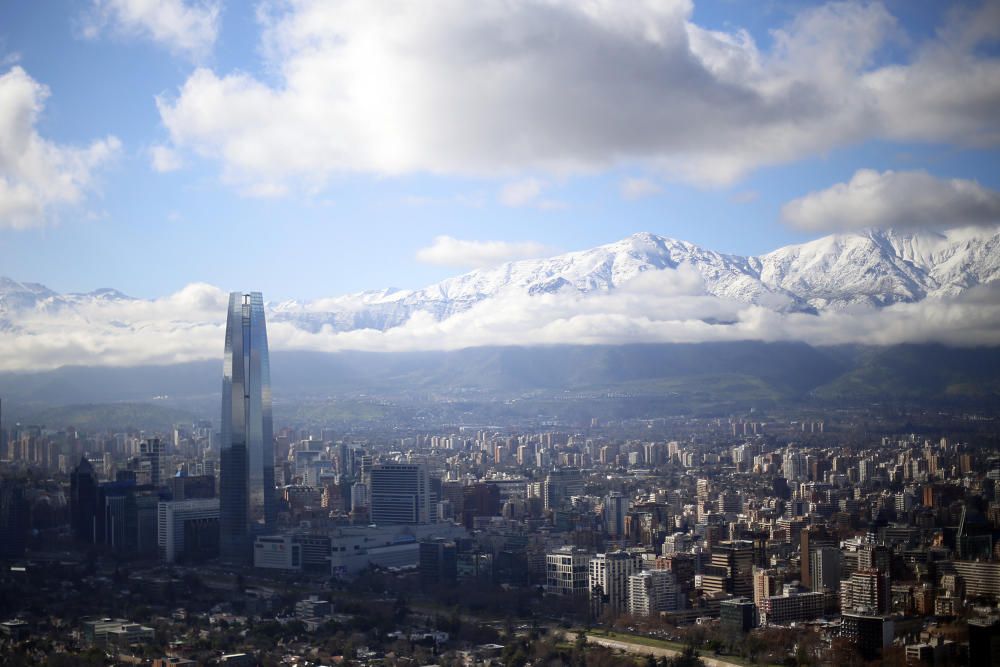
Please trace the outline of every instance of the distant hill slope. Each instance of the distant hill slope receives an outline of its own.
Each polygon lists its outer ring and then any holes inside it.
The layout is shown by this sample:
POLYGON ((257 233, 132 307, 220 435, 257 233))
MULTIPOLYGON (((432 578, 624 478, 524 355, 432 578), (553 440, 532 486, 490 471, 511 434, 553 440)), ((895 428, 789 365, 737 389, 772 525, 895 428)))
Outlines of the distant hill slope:
POLYGON ((1000 399, 1000 348, 951 348, 939 345, 900 345, 884 348, 861 348, 850 371, 817 388, 811 393, 817 398, 831 400, 848 400, 855 398, 878 400, 882 397, 900 400, 919 400, 1000 399))
POLYGON ((195 413, 150 403, 106 403, 104 404, 82 404, 50 407, 25 411, 20 417, 22 422, 41 425, 71 426, 84 431, 130 429, 141 429, 161 431, 168 431, 176 423, 192 423, 196 418, 195 413))
MULTIPOLYGON (((814 400, 848 403, 879 401, 994 402, 1000 397, 1000 348, 955 349, 937 345, 910 345, 881 348, 845 347, 823 348, 797 343, 740 342, 691 344, 477 348, 448 352, 378 353, 273 352, 271 359, 275 405, 332 397, 389 396, 425 399, 433 396, 472 397, 510 396, 531 392, 548 394, 616 392, 671 397, 684 404, 738 401, 791 401, 814 400)), ((220 393, 221 361, 127 368, 69 367, 33 374, 0 374, 0 397, 4 398, 5 422, 17 415, 43 415, 47 423, 132 423, 128 420, 171 423, 176 417, 165 404, 212 416, 220 393), (100 405, 48 412, 46 407, 100 405), (134 403, 152 404, 147 415, 134 403)))

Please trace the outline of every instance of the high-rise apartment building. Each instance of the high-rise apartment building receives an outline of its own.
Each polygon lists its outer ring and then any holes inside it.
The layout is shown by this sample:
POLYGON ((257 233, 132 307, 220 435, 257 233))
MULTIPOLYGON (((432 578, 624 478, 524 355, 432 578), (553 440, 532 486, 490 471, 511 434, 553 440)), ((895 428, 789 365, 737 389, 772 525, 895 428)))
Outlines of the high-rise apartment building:
POLYGON ((268 349, 263 301, 260 292, 246 294, 232 292, 230 298, 226 332, 222 395, 222 419, 220 461, 220 553, 224 560, 244 563, 250 561, 252 535, 266 529, 274 524, 276 513, 273 442, 272 407, 268 349))
POLYGON ((811 552, 809 564, 809 570, 811 574, 811 589, 817 591, 824 589, 835 591, 840 590, 842 553, 838 548, 831 546, 823 546, 811 552))
POLYGON ((593 596, 599 596, 603 605, 610 609, 612 613, 617 614, 623 613, 627 609, 629 586, 629 577, 641 568, 633 554, 625 551, 618 551, 609 553, 598 554, 590 560, 589 569, 589 587, 593 596))
POLYGON ((387 463, 372 465, 369 473, 370 483, 370 513, 371 521, 376 524, 416 524, 429 523, 432 516, 427 468, 422 464, 387 463))
POLYGON ((841 592, 841 607, 844 612, 859 608, 872 610, 876 613, 888 613, 890 609, 891 599, 890 583, 888 574, 872 568, 860 568, 859 570, 851 574, 850 578, 843 582, 841 592))
POLYGON ((678 599, 676 581, 672 572, 665 570, 646 570, 629 576, 628 610, 630 614, 638 616, 650 616, 662 611, 675 611, 678 607, 678 599))
POLYGON ((837 543, 836 539, 821 525, 814 525, 803 529, 800 534, 800 557, 801 575, 800 579, 803 586, 817 590, 819 588, 813 585, 812 554, 824 547, 835 547, 837 543))

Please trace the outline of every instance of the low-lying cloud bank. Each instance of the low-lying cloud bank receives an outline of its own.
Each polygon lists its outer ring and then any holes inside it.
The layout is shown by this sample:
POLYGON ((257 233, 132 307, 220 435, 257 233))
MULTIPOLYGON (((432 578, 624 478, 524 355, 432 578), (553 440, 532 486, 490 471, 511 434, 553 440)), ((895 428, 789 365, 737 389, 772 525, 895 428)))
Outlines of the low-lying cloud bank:
MULTIPOLYGON (((936 342, 957 346, 1000 345, 1000 286, 978 286, 953 298, 896 304, 882 309, 862 308, 810 314, 777 312, 768 308, 705 295, 699 274, 683 266, 677 270, 649 271, 614 291, 585 294, 569 291, 535 295, 509 293, 480 303, 440 322, 427 313, 417 313, 403 325, 383 331, 371 329, 337 331, 327 324, 312 332, 289 318, 268 322, 271 349, 328 351, 355 350, 394 352, 418 350, 443 350, 496 345, 611 344, 758 340, 767 341, 802 341, 817 345, 856 343, 879 345, 936 342)), ((216 287, 195 283, 170 296, 152 301, 130 300, 82 302, 77 306, 8 314, 6 324, 0 318, 0 371, 33 371, 68 365, 126 366, 144 364, 166 364, 222 357, 227 294, 216 287)))

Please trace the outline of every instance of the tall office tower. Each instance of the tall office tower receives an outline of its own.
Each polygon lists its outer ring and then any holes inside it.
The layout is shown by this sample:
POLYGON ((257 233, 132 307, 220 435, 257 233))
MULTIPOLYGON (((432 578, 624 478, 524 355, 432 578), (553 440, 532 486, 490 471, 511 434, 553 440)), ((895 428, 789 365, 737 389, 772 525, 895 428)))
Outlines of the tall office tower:
POLYGON ((431 518, 431 509, 429 482, 426 467, 421 464, 378 464, 372 466, 368 475, 370 479, 370 515, 372 523, 381 524, 417 524, 428 523, 431 518))
POLYGON ((621 538, 624 534, 625 516, 628 510, 628 500, 622 493, 613 491, 606 496, 604 502, 604 511, 605 527, 608 534, 615 538, 621 538))
POLYGON ((98 483, 96 474, 91 464, 86 458, 82 457, 80 462, 70 475, 70 521, 74 539, 84 543, 92 543, 96 542, 95 531, 95 518, 97 510, 98 483))
POLYGON ((702 579, 703 590, 707 593, 722 592, 728 592, 738 596, 749 597, 753 595, 753 574, 754 552, 752 542, 737 540, 721 543, 713 547, 710 564, 706 566, 702 579))
POLYGON ((29 516, 30 508, 23 483, 13 480, 1 480, 0 485, 0 559, 7 558, 19 558, 23 556, 26 548, 29 530, 29 516))
POLYGON ((263 300, 259 292, 244 294, 233 292, 230 297, 226 331, 222 394, 222 421, 220 459, 220 553, 225 561, 245 563, 251 560, 252 534, 273 526, 276 514, 273 443, 272 408, 268 350, 263 300))
POLYGON ((159 487, 163 481, 163 446, 158 438, 151 438, 140 444, 140 448, 141 462, 144 470, 148 468, 150 483, 155 487, 159 487))

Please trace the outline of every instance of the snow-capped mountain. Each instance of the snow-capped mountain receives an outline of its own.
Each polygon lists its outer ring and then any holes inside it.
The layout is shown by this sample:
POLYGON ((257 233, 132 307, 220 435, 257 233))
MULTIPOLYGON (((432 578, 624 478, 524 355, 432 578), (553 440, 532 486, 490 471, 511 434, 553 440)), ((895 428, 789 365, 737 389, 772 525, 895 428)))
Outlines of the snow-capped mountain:
POLYGON ((701 276, 705 294, 784 311, 812 312, 858 305, 879 307, 901 302, 914 302, 930 297, 953 296, 970 287, 1000 279, 1000 229, 955 229, 943 232, 904 232, 872 230, 861 233, 832 235, 807 243, 787 246, 763 255, 750 257, 722 254, 690 243, 643 232, 613 243, 545 259, 517 261, 457 276, 419 290, 383 290, 314 301, 274 304, 272 317, 315 328, 327 323, 338 331, 359 328, 387 329, 405 323, 415 312, 428 312, 440 321, 489 299, 514 294, 531 295, 568 291, 583 293, 615 290, 643 272, 688 267, 701 276))
MULTIPOLYGON (((718 253, 690 243, 648 233, 639 233, 613 243, 544 259, 518 261, 470 272, 417 290, 382 289, 305 302, 289 301, 269 304, 271 321, 289 322, 305 330, 316 331, 325 325, 338 332, 359 329, 387 330, 407 322, 416 313, 426 313, 439 322, 491 299, 513 296, 527 297, 557 293, 583 294, 614 291, 644 272, 685 268, 701 277, 703 294, 782 311, 818 312, 860 305, 874 307, 956 295, 973 286, 1000 280, 1000 228, 968 228, 937 232, 870 231, 829 236, 807 243, 787 246, 763 255, 747 257, 718 253)), ((41 285, 0 278, 0 328, 16 326, 19 316, 27 312, 56 313, 65 308, 132 300, 117 290, 103 289, 84 294, 59 294, 41 285)))

